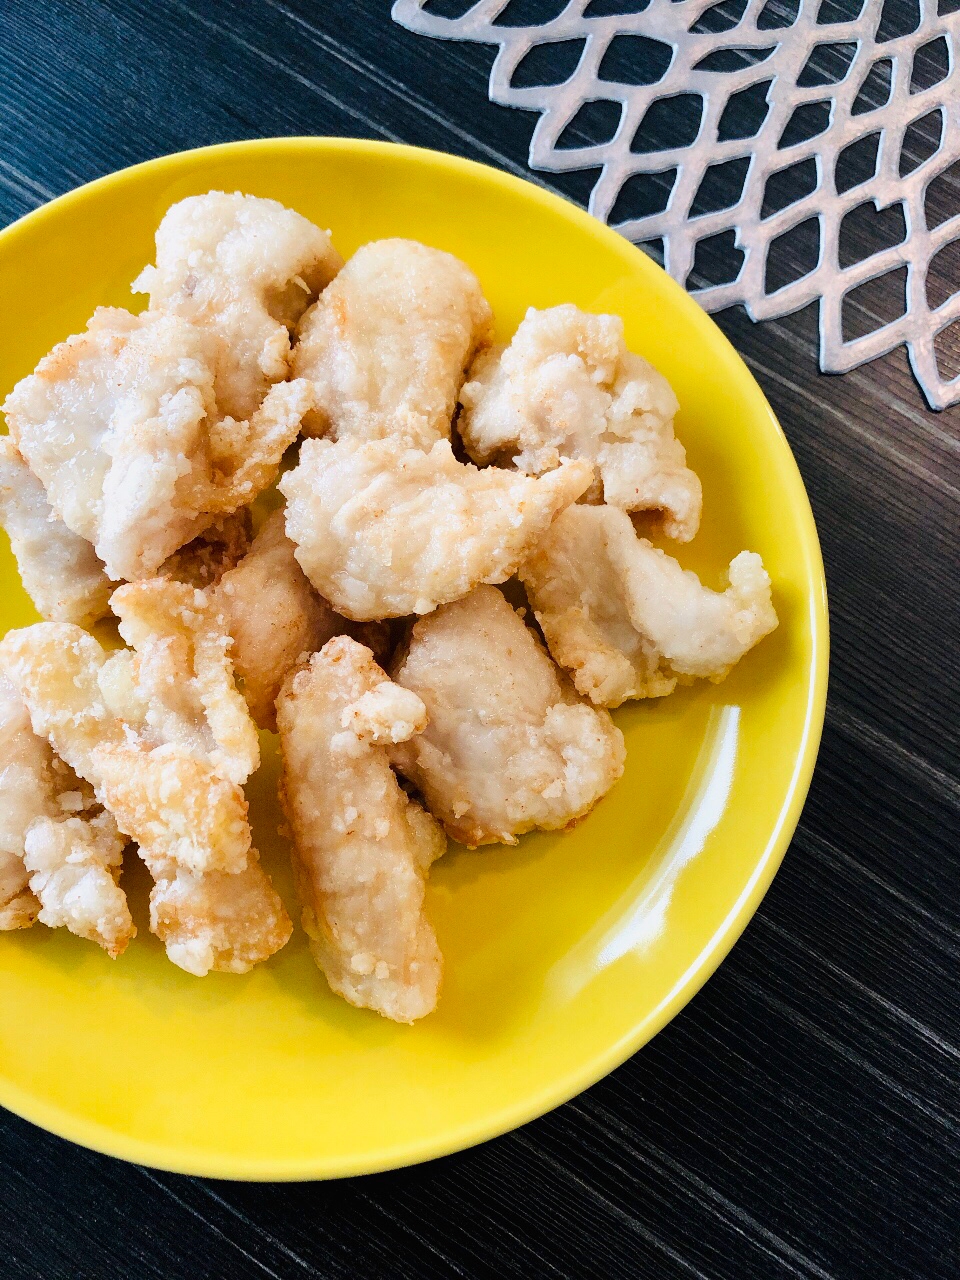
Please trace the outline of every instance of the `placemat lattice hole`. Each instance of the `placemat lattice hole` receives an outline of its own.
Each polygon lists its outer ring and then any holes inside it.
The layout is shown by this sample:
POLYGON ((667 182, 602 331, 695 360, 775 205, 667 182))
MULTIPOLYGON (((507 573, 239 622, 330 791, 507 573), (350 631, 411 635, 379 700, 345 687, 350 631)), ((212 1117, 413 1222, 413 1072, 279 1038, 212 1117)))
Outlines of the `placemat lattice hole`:
POLYGON ((935 357, 940 376, 946 381, 951 381, 960 375, 960 320, 955 320, 935 334, 934 343, 935 357))
POLYGON ((838 262, 842 271, 877 254, 903 243, 906 237, 906 222, 902 202, 878 209, 871 199, 847 212, 841 221, 838 239, 838 262))
POLYGON ((795 283, 811 273, 819 264, 821 249, 821 235, 819 217, 813 216, 790 228, 772 241, 769 247, 765 265, 764 290, 767 295, 772 295, 779 289, 795 283))
POLYGON ((851 108, 851 115, 855 116, 868 113, 886 106, 892 94, 893 86, 893 64, 890 58, 882 58, 873 63, 862 82, 851 108))
POLYGON ((717 137, 720 142, 755 137, 760 131, 770 110, 769 96, 772 80, 764 79, 732 94, 725 104, 717 125, 717 137))
POLYGON ((876 175, 879 153, 880 135, 879 131, 861 138, 839 151, 835 167, 834 180, 838 194, 842 194, 870 180, 876 175))
POLYGON ((856 286, 844 294, 842 301, 842 323, 844 342, 851 342, 870 335, 878 329, 903 317, 906 313, 906 298, 907 268, 902 266, 856 286))

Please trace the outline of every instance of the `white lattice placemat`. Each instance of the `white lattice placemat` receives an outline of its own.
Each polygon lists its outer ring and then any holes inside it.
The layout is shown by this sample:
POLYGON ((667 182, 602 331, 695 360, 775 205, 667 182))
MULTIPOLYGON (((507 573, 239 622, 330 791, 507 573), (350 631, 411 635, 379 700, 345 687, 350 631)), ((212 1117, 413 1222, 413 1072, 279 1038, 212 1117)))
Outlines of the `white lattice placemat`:
POLYGON ((499 45, 489 82, 491 101, 541 113, 530 144, 529 162, 534 169, 556 172, 600 168, 589 209, 636 242, 661 241, 665 268, 711 310, 742 302, 754 320, 785 315, 819 298, 821 368, 843 373, 906 343, 913 370, 932 408, 960 403, 960 379, 939 368, 935 338, 960 317, 960 292, 932 302, 926 286, 930 264, 938 251, 960 239, 960 214, 952 214, 960 186, 950 169, 960 157, 960 119, 956 67, 960 12, 939 13, 937 0, 919 0, 919 21, 912 32, 884 37, 882 0, 866 0, 859 17, 844 18, 836 0, 638 0, 559 0, 553 16, 534 25, 509 25, 522 0, 478 0, 457 17, 436 12, 450 0, 396 0, 392 15, 402 25, 424 35, 499 45), (846 216, 866 204, 878 211, 901 205, 903 238, 849 264, 841 258, 841 226, 846 216), (901 316, 889 321, 860 306, 860 335, 845 332, 845 304, 853 291, 894 271, 906 276, 901 316), (800 277, 771 288, 768 264, 771 250, 815 218, 820 250, 800 277), (697 244, 731 231, 743 259, 735 279, 706 285, 691 277, 697 244), (684 95, 692 134, 645 151, 644 126, 657 106, 684 95), (570 129, 589 103, 619 108, 619 119, 607 141, 570 145, 570 129), (529 60, 551 44, 576 57, 575 69, 559 84, 530 83, 529 60), (724 112, 746 92, 765 105, 748 136, 725 137, 724 112), (771 208, 770 187, 790 171, 799 179, 805 162, 810 174, 809 190, 784 208, 771 208), (662 190, 662 208, 624 217, 624 197, 639 180, 662 190), (697 194, 718 174, 739 188, 726 207, 700 210, 697 194), (873 173, 847 186, 843 166, 855 148, 867 153, 875 143, 873 173), (951 214, 940 222, 930 211, 929 191, 934 180, 949 184, 951 214), (792 142, 788 131, 805 113, 815 133, 792 142), (916 156, 918 130, 934 137, 931 154, 916 156), (700 99, 699 128, 694 99, 700 99))

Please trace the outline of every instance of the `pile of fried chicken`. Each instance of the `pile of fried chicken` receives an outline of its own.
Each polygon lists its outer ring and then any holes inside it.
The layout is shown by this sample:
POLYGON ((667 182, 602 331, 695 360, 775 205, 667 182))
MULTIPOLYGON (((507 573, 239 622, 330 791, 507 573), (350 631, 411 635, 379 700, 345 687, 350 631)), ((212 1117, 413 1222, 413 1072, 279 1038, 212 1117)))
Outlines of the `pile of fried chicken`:
POLYGON ((215 191, 174 204, 156 231, 156 260, 132 285, 150 298, 143 313, 100 307, 83 332, 57 345, 5 399, 9 436, 0 439, 0 511, 25 587, 44 621, 7 633, 0 645, 0 928, 63 927, 119 956, 136 932, 120 880, 124 848, 133 841, 153 880, 149 923, 173 962, 190 973, 245 972, 286 944, 293 925, 253 846, 243 786, 261 761, 257 728, 280 734, 282 793, 305 932, 328 985, 351 1003, 408 1023, 436 1007, 443 961, 423 904, 426 877, 450 837, 472 847, 566 827, 587 813, 623 773, 624 742, 607 709, 701 678, 717 681, 776 624, 767 574, 755 553, 735 557, 725 591, 711 591, 643 534, 686 542, 698 531, 702 489, 672 428, 677 402, 665 378, 625 346, 622 320, 565 305, 529 311, 506 349, 492 344, 492 312, 472 271, 450 254, 401 238, 365 244, 345 265, 325 231, 273 200, 215 191), (278 488, 285 501, 254 529, 253 501, 273 486, 288 454, 278 488), (103 645, 93 624, 112 615, 123 644, 103 645), (514 607, 520 582, 530 608, 514 607))

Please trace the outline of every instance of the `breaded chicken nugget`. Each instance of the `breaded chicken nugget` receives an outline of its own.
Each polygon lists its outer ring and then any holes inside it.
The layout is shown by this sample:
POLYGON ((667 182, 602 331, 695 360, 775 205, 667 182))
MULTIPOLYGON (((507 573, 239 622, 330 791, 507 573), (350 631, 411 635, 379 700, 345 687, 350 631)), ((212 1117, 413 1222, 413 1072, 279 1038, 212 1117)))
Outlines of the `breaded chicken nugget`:
POLYGON ((204 593, 181 583, 162 578, 121 587, 111 597, 111 607, 119 619, 120 634, 135 651, 112 655, 107 662, 111 670, 108 700, 112 710, 129 724, 141 720, 141 732, 151 735, 156 745, 181 745, 196 758, 207 761, 220 776, 240 786, 259 765, 259 745, 256 731, 234 682, 228 651, 230 642, 217 611, 204 593))
POLYGON ((41 905, 38 920, 49 927, 65 927, 77 936, 96 942, 113 958, 119 957, 136 934, 125 895, 118 883, 126 841, 119 831, 112 815, 93 800, 92 794, 89 805, 93 812, 74 816, 38 817, 25 833, 24 862, 30 876, 30 885, 41 905))
MULTIPOLYGON (((245 801, 239 784, 221 775, 199 743, 175 739, 194 736, 175 709, 172 713, 149 693, 141 694, 135 682, 135 656, 124 650, 108 656, 95 639, 71 624, 42 623, 8 634, 0 644, 3 665, 27 705, 35 731, 47 738, 60 757, 94 787, 98 798, 116 817, 119 827, 152 855, 195 870, 241 870, 246 864, 250 840, 245 801), (174 742, 164 740, 168 729, 174 729, 174 742)), ((191 683, 189 671, 178 673, 177 682, 191 683)), ((175 683, 168 689, 172 700, 180 691, 175 683)), ((207 736, 198 723, 195 737, 207 736)))
POLYGON ((478 463, 513 458, 519 469, 536 475, 557 466, 561 457, 586 458, 596 462, 601 482, 585 500, 611 504, 629 512, 658 512, 666 535, 687 542, 698 530, 702 500, 700 480, 687 466, 684 448, 674 436, 673 419, 679 407, 667 380, 639 356, 627 351, 620 317, 590 314, 568 304, 541 311, 530 308, 507 349, 480 354, 459 397, 464 407, 457 426, 469 455, 478 463))
POLYGON ((388 761, 389 748, 419 731, 425 722, 423 704, 416 696, 390 682, 365 647, 342 635, 329 641, 306 668, 288 678, 276 705, 283 760, 282 798, 293 835, 295 871, 303 909, 302 920, 314 957, 333 990, 355 1005, 370 1008, 398 1022, 410 1022, 434 1010, 443 964, 434 933, 424 914, 424 886, 430 864, 445 851, 445 838, 434 820, 401 790, 388 761))
POLYGON ((293 924, 260 861, 257 849, 250 848, 246 868, 233 874, 217 871, 194 873, 184 868, 154 863, 143 855, 156 881, 150 897, 150 930, 163 940, 169 959, 184 970, 201 978, 211 971, 243 974, 281 949, 290 938, 293 924))
POLYGON ((448 441, 439 441, 427 452, 409 447, 401 438, 389 437, 375 442, 304 440, 298 466, 282 478, 279 486, 287 499, 286 533, 296 545, 297 560, 316 589, 342 614, 357 621, 427 613, 441 603, 460 598, 480 582, 503 583, 532 550, 557 514, 583 492, 592 478, 593 466, 585 461, 567 462, 539 479, 494 467, 481 470, 457 462, 448 441))
POLYGON ((203 593, 166 578, 120 588, 111 600, 123 634, 136 648, 108 655, 92 637, 71 625, 46 623, 8 634, 0 644, 0 657, 27 704, 35 731, 47 737, 59 755, 93 785, 98 799, 114 816, 121 831, 138 841, 140 852, 156 882, 151 897, 151 924, 174 962, 198 975, 214 969, 239 973, 278 950, 290 936, 290 922, 252 847, 242 783, 259 761, 256 732, 234 683, 226 652, 228 643, 217 614, 203 593))
POLYGON ((293 352, 293 376, 312 379, 316 393, 315 406, 304 421, 305 434, 369 440, 402 433, 410 444, 423 448, 450 437, 450 424, 465 371, 477 350, 491 339, 492 313, 474 273, 454 256, 411 240, 387 239, 362 246, 300 322, 300 338, 293 352))
POLYGON ((213 603, 222 616, 227 634, 232 638, 231 659, 251 715, 261 728, 276 730, 275 702, 285 677, 303 659, 320 649, 332 636, 346 632, 352 625, 338 615, 312 588, 295 558, 293 545, 284 532, 284 512, 278 509, 268 518, 243 560, 225 575, 213 593, 213 603))
POLYGON ((69 529, 52 511, 42 484, 33 474, 8 437, 0 437, 0 522, 7 531, 24 587, 42 618, 88 625, 109 614, 108 598, 116 584, 109 580, 92 544, 69 529))
POLYGON ((53 753, 46 740, 34 733, 25 704, 13 684, 0 675, 0 929, 22 928, 37 919, 51 927, 65 926, 76 935, 98 943, 115 959, 136 933, 125 896, 118 883, 125 843, 111 815, 95 801, 92 790, 53 753))
POLYGON ((516 844, 518 835, 533 829, 562 829, 586 814, 622 775, 625 757, 624 738, 607 713, 583 702, 565 682, 533 632, 494 586, 480 586, 463 599, 446 605, 414 624, 407 651, 395 668, 393 679, 422 698, 428 717, 427 728, 392 751, 393 762, 423 793, 428 807, 452 837, 472 847, 497 842, 516 844))
POLYGON ((29 875, 23 861, 25 832, 39 814, 45 812, 52 753, 46 741, 34 735, 26 709, 15 688, 4 678, 0 676, 0 929, 7 930, 29 927, 37 917, 41 905, 29 888, 29 875))
POLYGON ((668 695, 678 682, 700 676, 718 683, 748 650, 778 625, 771 601, 770 580, 758 555, 744 551, 730 563, 728 588, 720 594, 703 586, 692 571, 684 571, 675 560, 636 535, 628 515, 613 508, 578 506, 563 513, 519 572, 554 659, 570 671, 578 690, 598 705, 616 707, 627 699, 668 695))
POLYGON ((147 266, 134 283, 133 291, 150 293, 150 310, 179 316, 196 323, 217 338, 216 395, 222 413, 237 419, 249 419, 259 408, 270 385, 288 377, 291 331, 308 306, 343 264, 328 235, 305 218, 273 200, 240 194, 213 191, 184 199, 169 209, 156 232, 156 266, 147 266))
POLYGON ((13 443, 45 488, 50 506, 71 531, 92 542, 110 577, 120 581, 148 577, 175 551, 207 527, 214 518, 246 505, 275 478, 283 452, 296 436, 311 393, 304 382, 274 386, 248 422, 223 418, 213 393, 216 336, 176 316, 148 313, 137 317, 118 309, 100 308, 84 332, 58 345, 9 395, 4 407, 13 443))

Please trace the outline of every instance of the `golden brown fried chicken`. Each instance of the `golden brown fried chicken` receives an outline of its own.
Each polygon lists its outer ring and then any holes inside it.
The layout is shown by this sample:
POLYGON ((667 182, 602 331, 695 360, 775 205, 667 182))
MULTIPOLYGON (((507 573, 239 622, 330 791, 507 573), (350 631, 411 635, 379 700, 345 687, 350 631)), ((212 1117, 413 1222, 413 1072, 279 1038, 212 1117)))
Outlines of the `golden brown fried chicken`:
POLYGON ((109 580, 92 544, 68 528, 52 511, 42 484, 32 473, 9 437, 0 437, 0 522, 8 533, 23 585, 41 616, 46 619, 89 625, 109 613, 108 597, 116 585, 109 580))
POLYGON ((51 753, 47 742, 33 734, 28 714, 15 688, 0 676, 0 929, 7 930, 29 927, 37 917, 41 905, 29 888, 29 875, 23 861, 25 833, 40 812, 44 812, 48 791, 51 753))
POLYGON ((98 800, 113 814, 121 831, 136 841, 156 883, 151 896, 151 927, 164 941, 171 960, 197 975, 215 969, 239 973, 275 952, 289 938, 290 922, 253 849, 242 784, 259 761, 257 734, 234 683, 221 621, 203 593, 168 578, 120 587, 111 600, 123 637, 135 647, 108 655, 92 637, 70 624, 45 623, 8 634, 0 644, 0 657, 29 709, 33 726, 95 791, 98 800))
POLYGON ((98 943, 115 959, 136 933, 123 891, 118 885, 124 842, 111 815, 96 803, 90 787, 54 754, 46 740, 34 733, 25 704, 14 686, 0 675, 0 929, 27 927, 37 918, 50 927, 64 926, 76 935, 98 943))
POLYGON ((443 606, 414 625, 407 650, 395 670, 393 679, 422 698, 429 719, 425 730, 393 749, 394 764, 420 789, 431 812, 440 819, 450 836, 472 847, 493 842, 516 844, 518 835, 533 829, 562 829, 586 814, 622 775, 625 756, 624 739, 607 712, 584 703, 565 682, 533 632, 494 586, 480 586, 462 600, 443 606))
POLYGON ((44 486, 50 506, 71 531, 92 542, 109 576, 120 581, 147 578, 173 553, 219 517, 247 504, 276 477, 282 454, 295 437, 310 400, 305 382, 275 385, 247 422, 223 417, 214 395, 215 335, 176 316, 100 308, 84 332, 58 345, 10 394, 3 408, 17 449, 44 486))
POLYGON ((294 211, 271 199, 213 191, 181 200, 167 211, 156 233, 157 266, 147 266, 133 285, 134 291, 150 293, 150 311, 180 316, 199 325, 216 340, 215 391, 222 414, 245 420, 257 412, 270 386, 288 377, 291 332, 305 309, 343 264, 327 233, 294 211))
POLYGON ((227 634, 232 638, 231 659, 251 715, 261 728, 276 730, 275 702, 283 681, 300 660, 319 650, 331 637, 349 630, 352 625, 338 615, 312 588, 295 558, 293 545, 284 532, 284 512, 278 509, 267 519, 246 556, 223 577, 213 593, 213 603, 222 615, 227 634))
POLYGON ((401 790, 389 764, 389 748, 418 732, 425 722, 423 704, 416 696, 390 682, 367 648, 342 635, 329 641, 308 666, 289 678, 278 700, 277 711, 284 766, 282 796, 293 836, 297 882, 312 952, 333 990, 350 1002, 400 1022, 410 1022, 434 1010, 443 966, 434 932, 424 914, 424 886, 430 864, 446 849, 443 834, 431 817, 401 790))
POLYGON ((610 507, 577 506, 564 512, 519 572, 554 659, 571 673, 578 690, 598 705, 613 707, 628 699, 670 694, 678 681, 699 677, 720 681, 745 653, 778 625, 771 601, 770 580, 758 555, 744 551, 730 563, 728 588, 720 594, 704 587, 693 573, 637 535, 627 514, 610 507))
POLYGON ((301 320, 299 341, 293 352, 293 375, 314 381, 316 404, 303 423, 306 434, 369 440, 400 433, 415 446, 428 449, 436 440, 450 438, 450 424, 465 371, 477 350, 490 340, 492 314, 475 276, 457 257, 410 240, 387 239, 362 246, 301 320))
POLYGON ((297 559, 315 588, 342 614, 357 621, 427 613, 439 604, 461 597, 481 582, 505 582, 534 548, 554 518, 589 486, 593 467, 586 461, 568 462, 538 479, 491 466, 483 470, 457 462, 447 441, 439 441, 427 452, 410 447, 399 437, 389 437, 375 442, 304 440, 297 468, 283 476, 279 486, 287 499, 286 533, 296 545, 297 559))
POLYGON ((537 475, 557 466, 561 457, 586 458, 596 463, 600 482, 585 500, 607 503, 631 512, 658 512, 667 536, 686 542, 698 531, 702 498, 699 478, 687 467, 684 448, 674 436, 673 419, 679 407, 670 385, 648 362, 626 349, 620 317, 590 314, 568 304, 541 311, 530 308, 507 349, 480 354, 460 395, 464 407, 457 426, 469 454, 477 463, 512 459, 522 471, 537 475))

